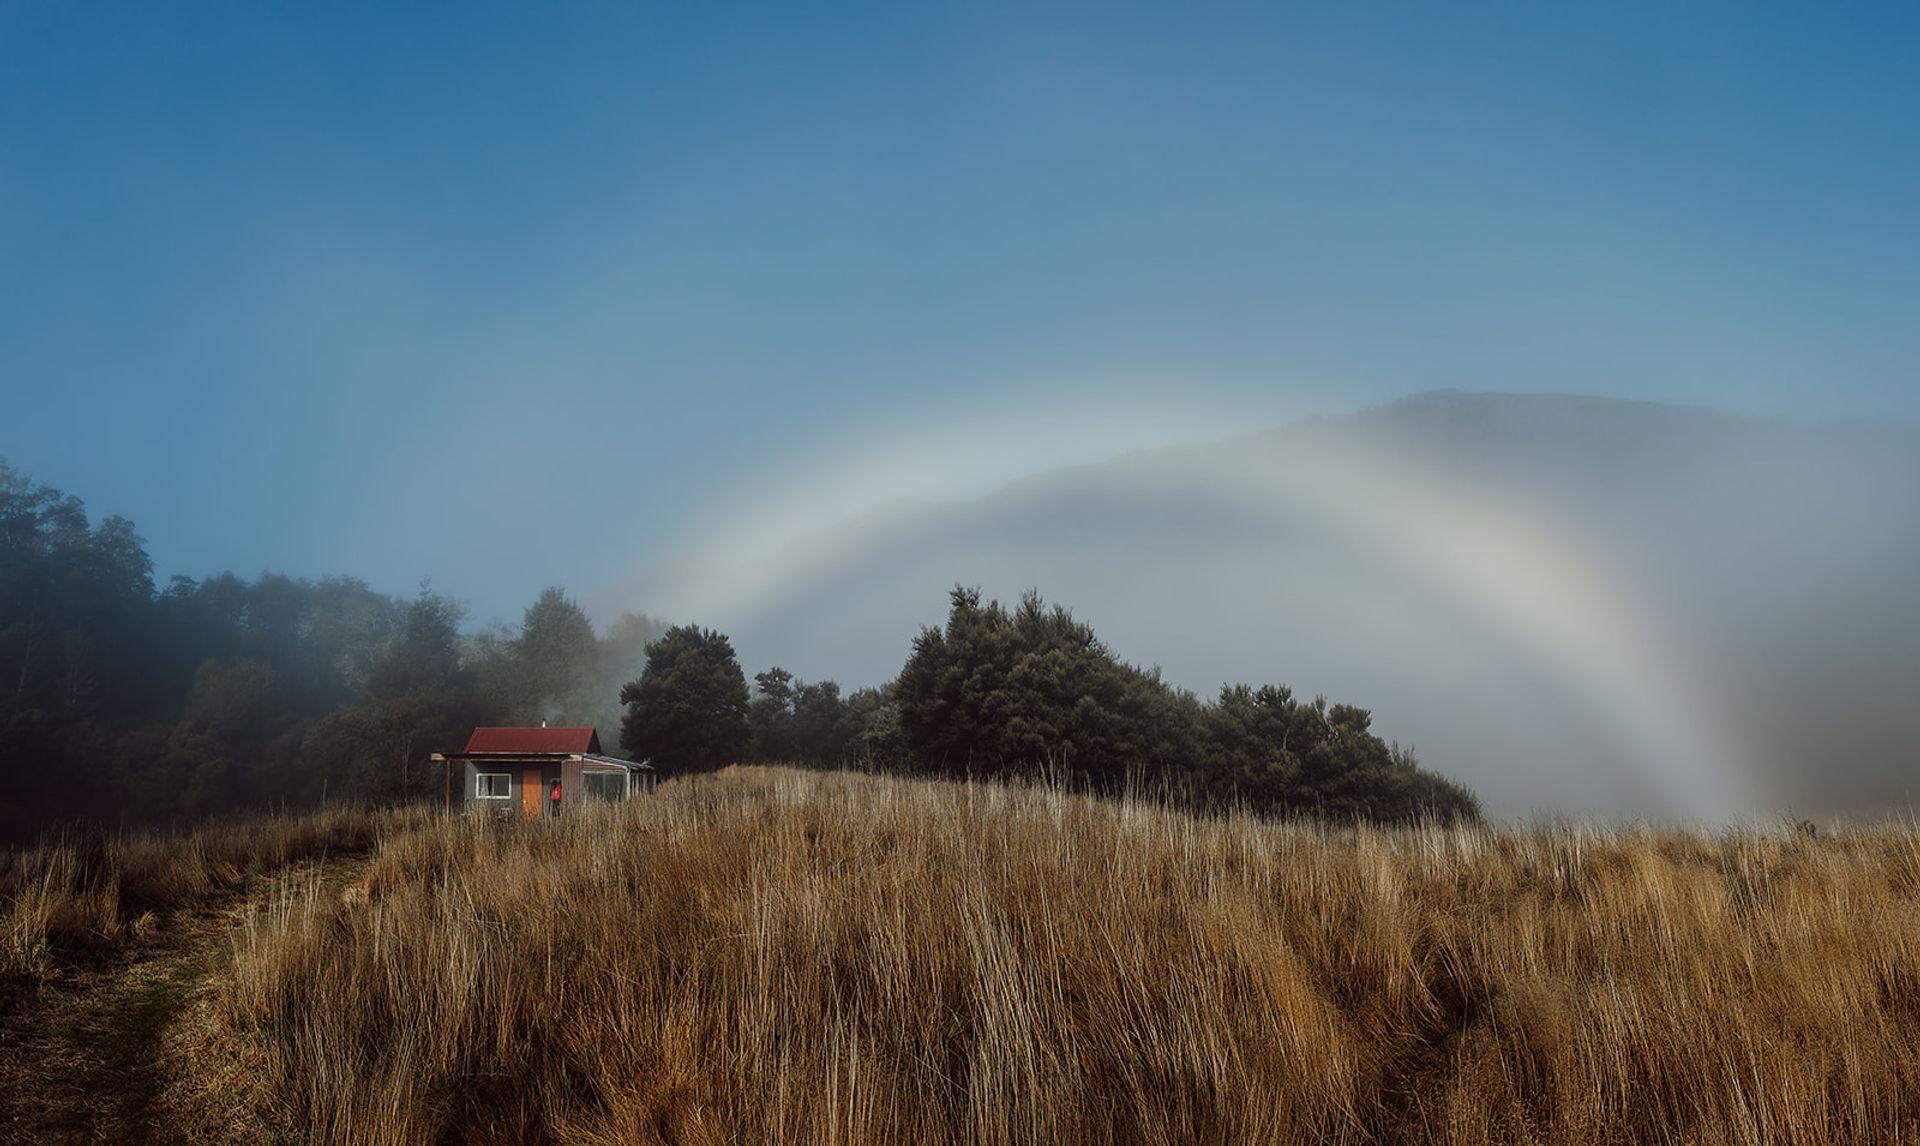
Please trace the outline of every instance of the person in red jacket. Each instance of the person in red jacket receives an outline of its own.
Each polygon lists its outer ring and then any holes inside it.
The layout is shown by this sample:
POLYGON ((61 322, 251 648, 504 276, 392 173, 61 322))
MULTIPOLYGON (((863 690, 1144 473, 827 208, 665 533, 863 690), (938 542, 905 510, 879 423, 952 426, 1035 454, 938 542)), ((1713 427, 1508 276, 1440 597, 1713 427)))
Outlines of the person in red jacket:
POLYGON ((561 808, 561 784, 560 780, 554 780, 551 786, 549 797, 550 816, 558 816, 561 808))

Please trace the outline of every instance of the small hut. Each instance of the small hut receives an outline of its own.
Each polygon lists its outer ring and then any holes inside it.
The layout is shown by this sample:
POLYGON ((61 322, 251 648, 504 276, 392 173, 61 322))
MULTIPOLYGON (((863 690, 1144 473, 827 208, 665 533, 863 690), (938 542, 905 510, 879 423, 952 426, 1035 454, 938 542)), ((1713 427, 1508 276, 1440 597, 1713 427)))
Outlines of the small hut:
POLYGON ((652 788, 656 772, 650 765, 603 754, 596 729, 590 726, 542 727, 477 727, 462 752, 434 755, 444 766, 447 807, 461 806, 473 812, 531 819, 556 815, 591 802, 619 802, 652 788))

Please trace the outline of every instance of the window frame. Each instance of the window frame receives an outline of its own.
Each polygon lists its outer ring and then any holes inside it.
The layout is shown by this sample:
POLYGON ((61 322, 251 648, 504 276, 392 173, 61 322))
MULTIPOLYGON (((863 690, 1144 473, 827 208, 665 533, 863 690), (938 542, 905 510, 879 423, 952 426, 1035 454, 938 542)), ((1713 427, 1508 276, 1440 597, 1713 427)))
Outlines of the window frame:
POLYGON ((510 772, 476 772, 474 792, 476 800, 512 800, 514 796, 514 775, 510 772), (505 781, 504 792, 498 795, 491 794, 483 789, 487 786, 482 782, 497 779, 505 781))
POLYGON ((619 803, 630 797, 630 777, 625 773, 592 771, 582 773, 584 794, 588 799, 606 803, 619 803))

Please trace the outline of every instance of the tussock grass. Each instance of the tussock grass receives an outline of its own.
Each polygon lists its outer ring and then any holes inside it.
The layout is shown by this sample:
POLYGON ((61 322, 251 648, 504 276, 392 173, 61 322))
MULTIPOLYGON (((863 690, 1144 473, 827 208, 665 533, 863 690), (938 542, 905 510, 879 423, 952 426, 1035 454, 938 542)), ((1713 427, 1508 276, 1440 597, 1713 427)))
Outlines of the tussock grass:
POLYGON ((54 972, 59 956, 112 947, 151 935, 160 914, 238 887, 251 876, 328 853, 370 847, 378 832, 426 822, 422 811, 382 812, 345 808, 310 814, 254 817, 206 825, 191 832, 142 832, 114 835, 69 830, 29 849, 0 852, 0 983, 26 987, 54 972))
POLYGON ((737 768, 589 815, 527 825, 445 817, 386 839, 364 879, 343 896, 292 883, 236 937, 231 970, 214 997, 215 1053, 249 1062, 268 1120, 313 1141, 1031 1141, 1888 1142, 1920 1138, 1920 832, 1874 828, 1820 839, 1751 829, 1705 834, 1586 827, 1357 829, 1187 816, 1146 802, 1104 802, 1047 789, 737 768))

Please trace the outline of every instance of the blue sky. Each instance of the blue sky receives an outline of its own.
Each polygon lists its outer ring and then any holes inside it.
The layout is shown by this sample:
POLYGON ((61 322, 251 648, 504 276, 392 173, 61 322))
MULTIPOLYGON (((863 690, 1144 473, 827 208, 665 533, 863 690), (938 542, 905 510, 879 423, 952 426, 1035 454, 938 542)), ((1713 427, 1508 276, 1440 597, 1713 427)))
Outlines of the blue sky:
POLYGON ((1920 417, 1919 31, 1914 8, 1628 5, 1191 8, 873 7, 97 6, 3 2, 0 29, 0 456, 141 525, 161 572, 354 572, 393 592, 429 577, 487 618, 512 616, 547 582, 585 594, 637 564, 669 559, 702 522, 842 464, 866 484, 836 490, 830 516, 902 492, 926 494, 1122 448, 1351 409, 1430 387, 1576 391, 1811 417, 1920 417))

